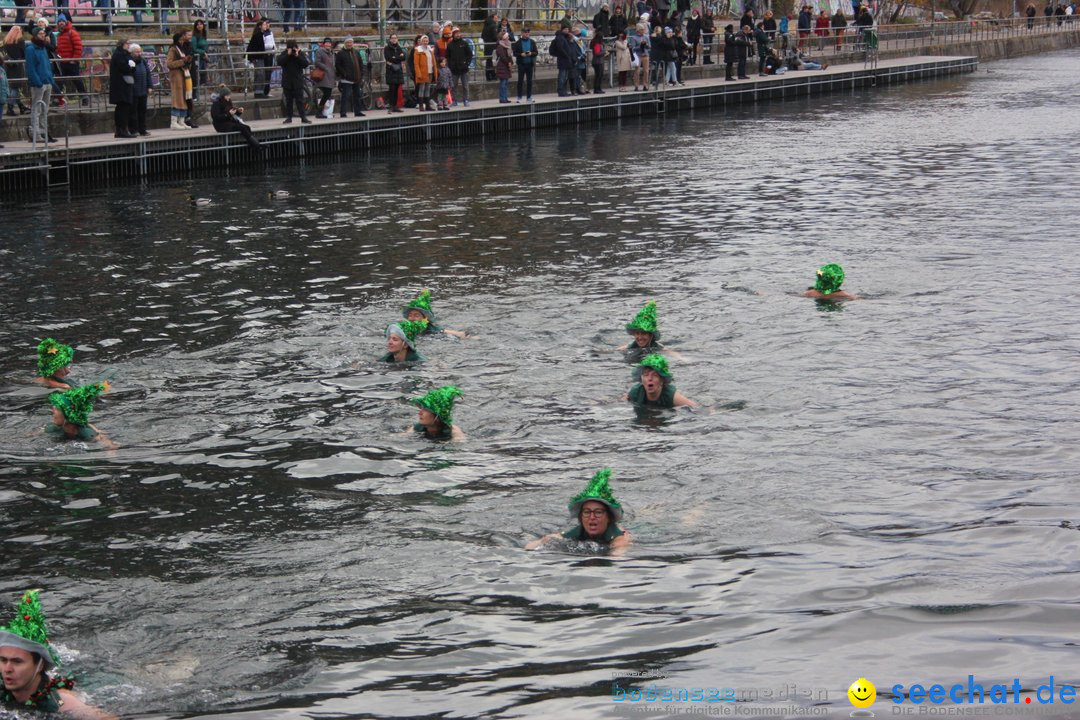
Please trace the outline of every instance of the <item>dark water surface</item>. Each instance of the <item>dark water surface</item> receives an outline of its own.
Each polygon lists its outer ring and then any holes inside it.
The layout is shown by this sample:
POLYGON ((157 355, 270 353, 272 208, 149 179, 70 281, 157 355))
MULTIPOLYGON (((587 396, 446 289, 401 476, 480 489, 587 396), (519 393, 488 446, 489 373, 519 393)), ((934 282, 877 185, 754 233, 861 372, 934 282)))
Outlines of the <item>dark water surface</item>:
POLYGON ((1079 51, 987 64, 976 75, 732 111, 690 114, 281 168, 273 175, 178 180, 3 204, 0 453, 0 600, 39 586, 60 647, 95 702, 123 713, 171 717, 646 717, 610 699, 637 672, 663 676, 659 686, 812 690, 834 718, 848 716, 847 686, 862 675, 879 686, 965 682, 1077 685, 1080 423, 1076 169, 1080 163, 1079 51), (46 440, 44 391, 30 384, 36 340, 47 334, 77 346, 76 378, 114 377, 116 387, 92 417, 121 446, 116 452, 46 440), (523 550, 527 539, 565 526, 565 502, 606 464, 637 541, 623 560, 523 550), (657 298, 678 388, 704 405, 698 411, 638 417, 620 398, 630 383, 622 326, 648 298, 657 298), (404 371, 375 366, 384 327, 421 287, 432 287, 441 322, 476 338, 425 340, 426 366, 404 371), (470 437, 460 445, 432 445, 403 434, 416 415, 406 397, 452 381, 466 391, 455 417, 470 437), (868 298, 836 309, 799 297, 817 266, 835 260, 848 270, 848 289, 868 298))

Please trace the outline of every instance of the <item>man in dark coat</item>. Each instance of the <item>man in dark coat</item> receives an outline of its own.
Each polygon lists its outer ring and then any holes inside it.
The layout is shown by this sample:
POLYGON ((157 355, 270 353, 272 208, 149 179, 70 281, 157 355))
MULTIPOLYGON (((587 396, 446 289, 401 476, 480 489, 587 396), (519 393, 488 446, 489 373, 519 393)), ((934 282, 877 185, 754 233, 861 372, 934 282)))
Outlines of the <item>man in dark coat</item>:
POLYGON ((602 38, 607 38, 611 36, 611 19, 608 6, 605 2, 601 7, 600 11, 594 15, 592 23, 594 30, 602 38))
POLYGON ((134 107, 134 76, 135 62, 128 51, 129 44, 128 40, 122 40, 114 50, 110 62, 110 72, 109 102, 116 105, 114 112, 114 136, 118 138, 133 138, 138 136, 130 132, 132 114, 134 107))
POLYGON ((349 36, 344 39, 343 48, 339 50, 335 58, 335 73, 340 85, 341 97, 340 118, 346 117, 350 104, 356 117, 365 116, 361 109, 362 101, 362 86, 364 67, 363 59, 359 51, 355 47, 353 38, 349 36))
POLYGON ((531 36, 531 28, 526 25, 521 32, 521 37, 513 44, 512 49, 518 70, 517 93, 517 101, 521 103, 523 96, 529 103, 533 102, 532 98, 535 63, 535 59, 538 54, 538 46, 531 36))
POLYGON ((486 78, 489 82, 495 79, 494 68, 493 64, 495 48, 498 40, 498 32, 500 17, 498 13, 494 13, 486 20, 480 36, 484 43, 484 48, 486 72, 486 78))
POLYGON ((622 5, 617 4, 614 9, 614 13, 610 20, 610 31, 612 37, 617 37, 628 29, 628 20, 624 12, 622 5))
POLYGON ((744 26, 740 33, 736 34, 734 45, 736 57, 738 74, 738 79, 750 79, 746 73, 746 63, 751 51, 753 43, 753 30, 748 26, 744 26))
POLYGON ((696 65, 698 54, 698 47, 701 37, 703 23, 699 11, 695 8, 692 12, 690 19, 687 21, 686 40, 690 49, 690 56, 688 65, 696 65))
POLYGON ((702 63, 706 65, 713 64, 712 57, 712 47, 715 37, 716 27, 714 14, 711 8, 706 8, 702 21, 702 38, 704 59, 702 63))
POLYGON ((765 69, 765 60, 769 53, 769 38, 761 22, 754 28, 753 37, 757 47, 759 76, 766 74, 765 69))
POLYGON ((733 25, 730 24, 725 27, 724 46, 725 81, 733 81, 736 79, 734 75, 734 65, 737 60, 737 49, 736 44, 737 40, 733 25))
POLYGON ((304 97, 304 70, 309 64, 307 57, 299 48, 296 40, 291 39, 286 42, 286 50, 278 56, 277 62, 283 72, 281 81, 285 104, 285 116, 284 125, 292 122, 294 103, 304 125, 312 123, 306 116, 304 97))
POLYGON ((803 5, 798 16, 797 25, 797 33, 798 41, 796 47, 801 47, 804 39, 809 38, 813 23, 813 18, 810 6, 803 5))
POLYGON ((460 97, 466 107, 469 103, 468 80, 469 69, 473 59, 473 51, 470 45, 461 35, 461 31, 455 28, 450 42, 447 46, 447 64, 453 76, 453 83, 451 91, 454 98, 453 105, 457 105, 458 99, 457 89, 459 82, 462 89, 460 97))
POLYGON ((231 91, 227 88, 223 88, 215 98, 211 108, 211 118, 215 130, 222 133, 233 132, 239 132, 251 148, 261 150, 261 145, 252 135, 250 127, 239 118, 243 112, 243 107, 236 107, 231 104, 231 91))
POLYGON ((754 14, 752 9, 747 8, 744 13, 744 14, 740 19, 738 26, 740 28, 747 26, 753 28, 755 24, 754 14))
POLYGON ((558 73, 557 89, 560 97, 571 95, 567 87, 567 84, 575 67, 578 53, 578 47, 570 35, 570 28, 563 27, 552 41, 549 50, 550 54, 556 58, 558 73))

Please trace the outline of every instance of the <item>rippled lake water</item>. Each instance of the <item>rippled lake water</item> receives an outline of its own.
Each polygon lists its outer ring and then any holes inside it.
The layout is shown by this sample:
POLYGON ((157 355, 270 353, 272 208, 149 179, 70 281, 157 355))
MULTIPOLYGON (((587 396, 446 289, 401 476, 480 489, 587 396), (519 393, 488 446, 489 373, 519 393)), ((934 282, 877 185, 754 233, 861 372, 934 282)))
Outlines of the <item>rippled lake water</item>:
POLYGON ((753 707, 822 705, 832 717, 848 716, 847 686, 864 676, 879 686, 965 682, 1077 685, 1078 456, 1076 185, 1080 51, 985 64, 975 75, 734 110, 699 112, 274 168, 273 174, 171 179, 77 194, 0 200, 7 226, 0 252, 2 409, 0 413, 1 602, 40 586, 57 642, 94 702, 122 713, 167 717, 654 717, 612 700, 613 687, 799 689, 795 703, 758 701, 753 707), (46 334, 77 345, 74 377, 115 380, 92 419, 120 445, 116 453, 44 438, 45 392, 31 383, 34 343, 46 334), (636 541, 624 559, 521 550, 527 539, 567 526, 565 502, 606 465, 636 541), (622 327, 648 298, 656 298, 678 388, 703 405, 698 411, 638 416, 622 401, 631 369, 615 348, 628 339, 622 327), (384 326, 421 287, 432 287, 440 322, 474 337, 424 340, 425 366, 403 371, 377 366, 384 326), (454 416, 469 436, 461 445, 429 444, 403 433, 416 417, 406 398, 451 381, 466 392, 454 416), (823 262, 841 262, 860 301, 829 308, 798 296, 823 262))

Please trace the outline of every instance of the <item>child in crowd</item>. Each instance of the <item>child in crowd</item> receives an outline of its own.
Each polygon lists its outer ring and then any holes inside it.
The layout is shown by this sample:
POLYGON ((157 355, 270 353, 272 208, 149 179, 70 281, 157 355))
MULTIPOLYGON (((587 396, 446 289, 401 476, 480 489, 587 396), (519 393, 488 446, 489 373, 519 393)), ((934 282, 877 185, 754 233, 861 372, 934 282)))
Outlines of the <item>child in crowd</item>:
POLYGON ((447 59, 444 57, 439 60, 439 69, 436 88, 437 96, 437 106, 439 110, 449 110, 448 98, 453 82, 453 76, 448 66, 447 59))

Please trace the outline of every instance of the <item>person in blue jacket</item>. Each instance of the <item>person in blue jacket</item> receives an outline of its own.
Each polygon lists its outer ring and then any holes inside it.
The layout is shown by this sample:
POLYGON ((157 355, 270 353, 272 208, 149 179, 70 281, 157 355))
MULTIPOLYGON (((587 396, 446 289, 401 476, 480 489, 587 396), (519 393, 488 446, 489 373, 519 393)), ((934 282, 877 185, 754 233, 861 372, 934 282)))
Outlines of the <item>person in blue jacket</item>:
POLYGON ((32 43, 25 48, 25 67, 32 100, 31 112, 30 133, 32 142, 50 143, 57 142, 47 131, 47 114, 53 88, 56 86, 45 38, 45 28, 37 27, 32 36, 32 43))
POLYGON ((558 73, 557 88, 560 98, 571 94, 568 88, 568 83, 575 68, 577 56, 577 46, 570 34, 570 27, 563 27, 551 42, 549 52, 556 58, 558 73))
POLYGON ((521 103, 524 96, 527 102, 532 103, 533 83, 535 64, 535 59, 538 53, 538 47, 536 43, 531 37, 531 30, 529 26, 525 26, 521 32, 521 37, 513 45, 513 53, 518 67, 517 94, 517 102, 521 103))

